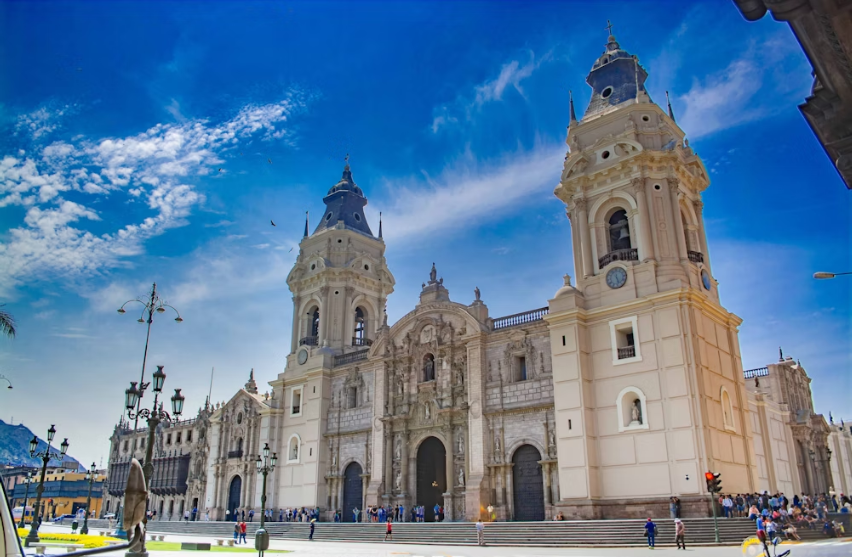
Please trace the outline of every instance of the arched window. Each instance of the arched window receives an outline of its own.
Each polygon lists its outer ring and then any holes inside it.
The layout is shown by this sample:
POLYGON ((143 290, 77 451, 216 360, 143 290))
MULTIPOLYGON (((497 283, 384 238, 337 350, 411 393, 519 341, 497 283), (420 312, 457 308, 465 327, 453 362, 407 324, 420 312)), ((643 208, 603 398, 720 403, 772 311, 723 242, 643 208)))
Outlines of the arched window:
POLYGON ((731 398, 726 388, 722 386, 720 395, 722 411, 723 425, 726 430, 735 431, 733 412, 733 408, 731 398))
POLYGON ((311 313, 310 330, 310 336, 314 337, 318 337, 319 327, 319 322, 320 318, 319 309, 315 307, 311 313))
POLYGON ((609 252, 631 248, 630 233, 628 218, 625 210, 618 208, 610 217, 608 221, 608 233, 610 247, 609 252))
POLYGON ((236 446, 236 450, 239 452, 242 452, 243 446, 243 440, 242 438, 238 438, 236 446))
POLYGON ((366 344, 365 339, 365 312, 361 307, 357 307, 355 311, 353 346, 363 346, 366 344))
POLYGON ((358 405, 358 388, 354 386, 348 388, 347 395, 347 408, 356 408, 358 405))
POLYGON ((641 429, 649 429, 649 424, 646 401, 646 397, 643 391, 637 387, 631 386, 625 388, 618 394, 616 402, 619 432, 641 429))
POLYGON ((288 442, 287 457, 287 463, 298 463, 300 459, 300 439, 298 435, 294 434, 290 438, 288 442))
POLYGON ((435 359, 433 354, 427 353, 423 359, 423 381, 426 382, 435 380, 435 359))

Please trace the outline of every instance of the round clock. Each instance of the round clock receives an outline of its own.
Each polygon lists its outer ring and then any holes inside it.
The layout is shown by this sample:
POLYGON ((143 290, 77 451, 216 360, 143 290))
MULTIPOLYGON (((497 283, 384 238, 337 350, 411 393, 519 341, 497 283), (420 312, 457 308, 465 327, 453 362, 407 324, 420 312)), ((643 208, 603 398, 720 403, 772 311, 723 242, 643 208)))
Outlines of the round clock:
POLYGON ((305 364, 308 358, 308 352, 306 349, 302 348, 298 353, 298 363, 301 365, 305 364))
POLYGON ((606 282, 608 286, 614 289, 620 288, 626 283, 627 279, 627 274, 625 270, 621 267, 615 267, 609 270, 606 276, 606 282))
POLYGON ((711 288, 711 282, 709 274, 706 270, 702 270, 702 283, 706 290, 710 290, 711 288))

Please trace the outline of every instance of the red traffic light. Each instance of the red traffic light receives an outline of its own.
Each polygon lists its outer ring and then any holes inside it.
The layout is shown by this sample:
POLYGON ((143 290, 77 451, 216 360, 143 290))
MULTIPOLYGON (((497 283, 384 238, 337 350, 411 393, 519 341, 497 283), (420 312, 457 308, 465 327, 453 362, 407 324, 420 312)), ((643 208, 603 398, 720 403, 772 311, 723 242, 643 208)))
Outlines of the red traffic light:
POLYGON ((709 471, 705 473, 705 479, 708 481, 713 481, 715 478, 715 476, 713 472, 709 472, 709 471))

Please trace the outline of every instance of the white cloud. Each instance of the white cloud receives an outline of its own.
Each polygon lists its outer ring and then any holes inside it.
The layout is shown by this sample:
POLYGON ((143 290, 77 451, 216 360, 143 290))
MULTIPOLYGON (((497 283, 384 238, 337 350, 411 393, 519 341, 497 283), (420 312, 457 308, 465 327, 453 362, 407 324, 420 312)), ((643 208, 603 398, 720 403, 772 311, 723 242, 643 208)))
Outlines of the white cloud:
POLYGON ((19 115, 15 124, 15 135, 24 135, 28 136, 33 140, 38 140, 45 136, 50 134, 62 126, 61 121, 64 117, 78 112, 78 106, 72 104, 59 106, 55 103, 48 103, 29 113, 25 114, 19 115))
POLYGON ((523 97, 525 93, 521 87, 521 82, 531 76, 536 69, 544 62, 550 58, 550 53, 537 60, 531 51, 528 63, 523 63, 517 60, 513 60, 503 65, 497 77, 488 80, 474 87, 472 92, 458 96, 453 102, 437 107, 434 111, 431 127, 433 134, 448 126, 457 124, 461 121, 470 121, 477 112, 487 103, 502 100, 503 95, 507 88, 511 87, 523 97))
POLYGON ((467 227, 499 214, 539 193, 550 193, 558 183, 566 148, 559 146, 540 146, 530 152, 507 156, 501 161, 491 161, 487 164, 465 163, 448 169, 438 178, 410 178, 388 184, 387 190, 391 192, 391 199, 374 201, 384 213, 383 224, 385 241, 395 242, 423 235, 450 231, 462 227, 467 227))
POLYGON ((679 125, 692 139, 770 116, 791 107, 806 96, 809 84, 808 70, 802 62, 800 54, 792 49, 795 43, 775 35, 760 44, 755 44, 742 56, 732 61, 722 70, 712 74, 702 80, 695 78, 689 91, 673 100, 679 125))
MULTIPOLYGON (((0 276, 0 294, 7 293, 22 280, 59 272, 70 278, 82 274, 94 274, 124 263, 123 258, 141 253, 146 239, 184 224, 193 207, 204 202, 204 197, 191 183, 194 178, 209 174, 211 167, 222 162, 221 155, 243 141, 258 137, 263 140, 290 140, 289 119, 304 107, 304 101, 295 94, 277 103, 244 106, 232 119, 216 124, 204 119, 171 124, 159 124, 137 135, 97 140, 78 137, 68 142, 57 142, 18 156, 7 155, 0 159, 0 206, 19 205, 28 208, 24 222, 8 231, 8 242, 0 245, 0 267, 7 271, 0 276), (150 213, 139 222, 119 225, 110 232, 95 235, 86 229, 85 221, 115 222, 119 215, 100 214, 85 204, 89 201, 121 192, 128 200, 143 199, 150 213)), ((226 226, 229 221, 221 221, 216 226, 226 226)))

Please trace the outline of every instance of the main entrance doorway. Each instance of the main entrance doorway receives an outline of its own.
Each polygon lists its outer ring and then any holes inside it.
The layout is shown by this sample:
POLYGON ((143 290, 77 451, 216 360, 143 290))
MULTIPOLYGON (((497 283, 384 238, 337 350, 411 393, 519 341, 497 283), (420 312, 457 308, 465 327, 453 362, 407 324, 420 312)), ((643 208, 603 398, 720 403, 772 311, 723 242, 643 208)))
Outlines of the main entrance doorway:
POLYGON ((362 468, 359 463, 352 462, 346 468, 344 472, 343 498, 342 515, 342 521, 347 522, 354 521, 355 516, 353 510, 356 508, 363 511, 363 489, 362 468))
POLYGON ((542 467, 539 463, 541 456, 538 450, 530 445, 524 445, 517 449, 512 458, 513 465, 514 517, 515 521, 540 521, 545 519, 543 480, 542 467))
POLYGON ((417 456, 417 481, 416 504, 425 507, 424 512, 425 520, 430 523, 435 520, 434 506, 437 504, 443 506, 443 493, 447 492, 446 477, 446 450, 441 441, 434 437, 429 437, 419 445, 417 456))
POLYGON ((237 517, 236 514, 237 510, 240 506, 241 486, 242 481, 240 476, 235 476, 230 483, 228 500, 228 504, 227 508, 229 512, 226 516, 226 520, 234 521, 237 517))

